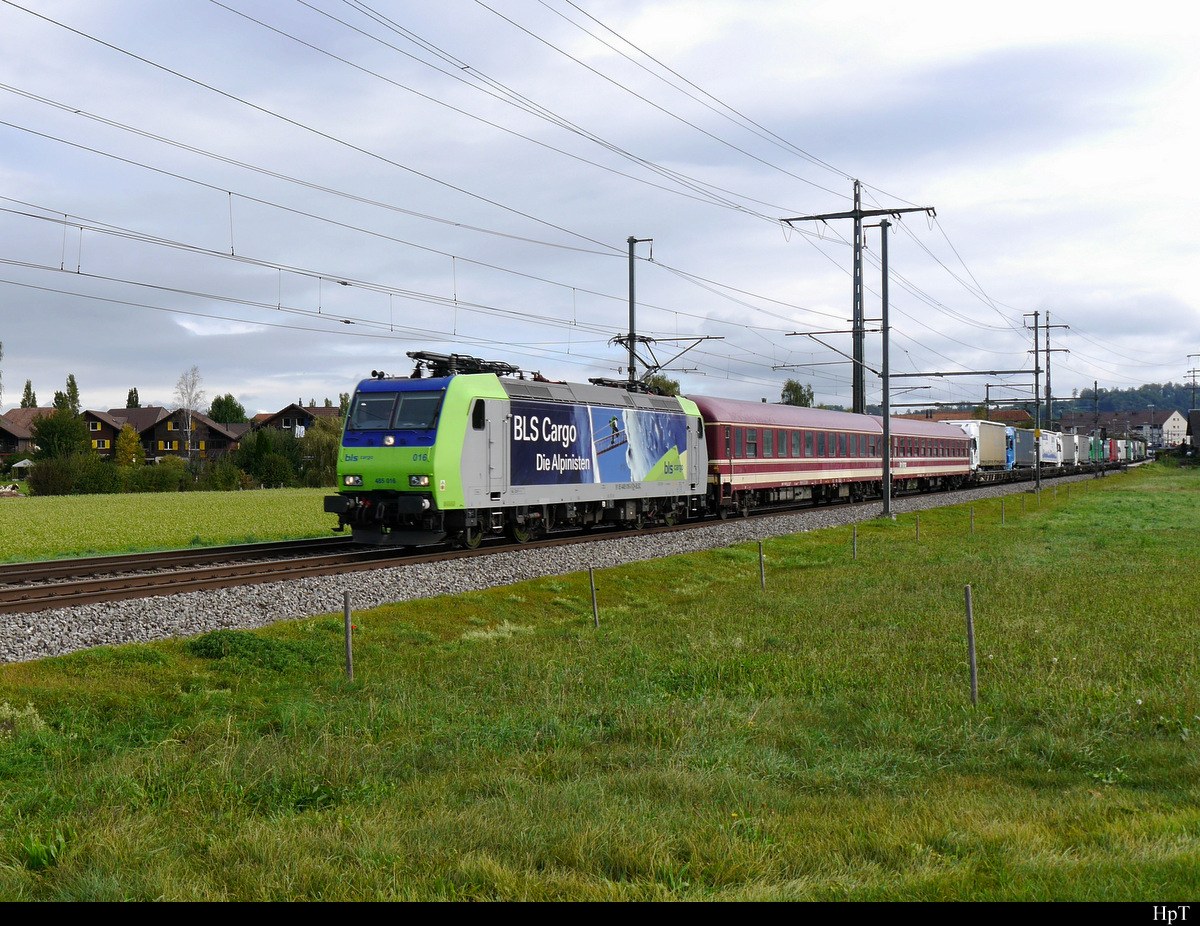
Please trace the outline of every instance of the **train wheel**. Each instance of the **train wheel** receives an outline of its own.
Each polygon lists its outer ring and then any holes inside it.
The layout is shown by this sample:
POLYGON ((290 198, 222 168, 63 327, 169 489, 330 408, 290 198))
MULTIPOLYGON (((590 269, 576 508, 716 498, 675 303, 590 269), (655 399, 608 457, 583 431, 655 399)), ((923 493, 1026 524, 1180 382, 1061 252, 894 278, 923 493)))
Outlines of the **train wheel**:
POLYGON ((667 526, 675 526, 679 520, 679 515, 677 509, 672 508, 665 513, 663 518, 664 522, 667 526))
POLYGON ((729 518, 730 510, 728 507, 722 505, 718 509, 718 516, 720 520, 726 520, 729 518))
POLYGON ((513 519, 507 526, 507 533, 509 538, 516 543, 521 544, 528 543, 532 536, 532 531, 528 523, 522 524, 513 519))
POLYGON ((479 548, 482 542, 483 536, 483 532, 481 528, 477 526, 465 528, 461 536, 461 543, 464 548, 473 550, 479 548))

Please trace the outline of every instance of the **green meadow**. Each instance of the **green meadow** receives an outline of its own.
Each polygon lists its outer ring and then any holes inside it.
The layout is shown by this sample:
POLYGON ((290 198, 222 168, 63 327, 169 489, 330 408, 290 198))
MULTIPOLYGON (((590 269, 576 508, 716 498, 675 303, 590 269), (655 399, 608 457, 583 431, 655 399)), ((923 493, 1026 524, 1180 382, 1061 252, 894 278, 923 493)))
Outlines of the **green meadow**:
POLYGON ((238 492, 189 492, 29 497, 0 499, 0 561, 17 561, 300 538, 331 536, 337 517, 323 513, 323 499, 330 489, 276 489, 238 492))
POLYGON ((1157 466, 1029 496, 988 502, 965 506, 922 512, 918 542, 913 514, 858 526, 858 559, 847 527, 766 541, 767 589, 760 589, 757 544, 596 572, 600 628, 595 628, 586 573, 355 613, 355 681, 344 679, 341 615, 318 616, 252 633, 222 631, 188 641, 110 648, 0 668, 0 897, 11 899, 1045 900, 1182 900, 1200 894, 1200 719, 1196 563, 1200 561, 1200 474, 1157 466), (979 661, 979 704, 970 704, 964 609, 965 585, 972 586, 979 661))

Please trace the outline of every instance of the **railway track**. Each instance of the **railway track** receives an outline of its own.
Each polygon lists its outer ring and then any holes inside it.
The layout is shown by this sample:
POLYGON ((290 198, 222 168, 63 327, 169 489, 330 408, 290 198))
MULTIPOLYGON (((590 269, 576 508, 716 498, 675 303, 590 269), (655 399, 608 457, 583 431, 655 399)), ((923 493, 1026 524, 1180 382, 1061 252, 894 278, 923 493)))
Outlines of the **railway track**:
MULTIPOLYGON (((451 549, 445 546, 404 549, 358 546, 345 537, 270 543, 0 565, 0 614, 30 612, 74 606, 349 573, 397 566, 490 555, 497 553, 581 543, 594 539, 613 540, 707 527, 719 521, 695 520, 674 525, 632 530, 609 530, 558 535, 525 543, 490 540, 476 550, 451 549)), ((850 510, 879 504, 876 500, 804 509, 778 508, 754 510, 745 520, 832 509, 850 510)), ((945 493, 946 504, 954 504, 958 492, 945 493)), ((1013 484, 1013 492, 1025 487, 1013 484)))
MULTIPOLYGON (((651 527, 640 530, 605 530, 592 533, 569 533, 519 544, 497 538, 474 550, 454 549, 444 545, 412 549, 358 546, 345 538, 272 543, 0 565, 0 614, 29 612, 81 605, 356 572, 407 564, 424 563, 586 542, 591 539, 616 539, 703 527, 714 522, 692 521, 672 526, 651 527)), ((756 513, 750 517, 770 517, 782 512, 773 510, 756 513)))

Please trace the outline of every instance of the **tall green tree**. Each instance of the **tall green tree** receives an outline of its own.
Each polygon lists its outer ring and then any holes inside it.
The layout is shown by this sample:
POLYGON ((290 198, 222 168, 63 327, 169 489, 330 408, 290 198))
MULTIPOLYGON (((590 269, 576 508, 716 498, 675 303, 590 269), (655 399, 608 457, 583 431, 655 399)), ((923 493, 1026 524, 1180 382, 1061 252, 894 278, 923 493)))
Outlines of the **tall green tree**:
POLYGON ((212 420, 225 424, 247 422, 244 406, 230 393, 214 398, 207 414, 212 420))
POLYGON ((56 391, 54 397, 52 405, 54 409, 60 411, 71 412, 68 394, 62 391, 56 391))
POLYGON ((346 418, 349 412, 350 404, 350 393, 339 393, 339 404, 340 416, 343 420, 346 418))
POLYGON ((36 395, 33 389, 31 381, 27 379, 25 385, 20 407, 23 408, 38 408, 36 395))
POLYGON ((79 415, 81 410, 81 404, 79 390, 75 379, 74 374, 69 374, 66 383, 66 394, 69 410, 75 415, 79 415))
POLYGON ((798 381, 790 378, 785 381, 781 395, 781 404, 803 407, 812 407, 814 395, 811 385, 802 384, 798 381))
POLYGON ((33 440, 38 449, 35 455, 36 460, 47 460, 71 456, 84 452, 88 447, 88 434, 85 422, 66 407, 58 407, 49 415, 35 419, 30 428, 33 440))
POLYGON ((136 409, 141 408, 138 390, 135 386, 128 390, 126 409, 136 409))

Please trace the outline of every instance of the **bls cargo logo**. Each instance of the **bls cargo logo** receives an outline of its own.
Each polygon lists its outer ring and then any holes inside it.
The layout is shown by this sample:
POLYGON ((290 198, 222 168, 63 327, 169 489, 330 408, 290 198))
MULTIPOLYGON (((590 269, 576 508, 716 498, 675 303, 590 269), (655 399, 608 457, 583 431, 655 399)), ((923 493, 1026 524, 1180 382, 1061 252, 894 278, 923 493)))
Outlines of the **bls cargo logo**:
POLYGON ((535 402, 514 400, 511 404, 511 472, 513 485, 619 484, 647 481, 678 481, 686 478, 687 417, 677 412, 535 402))
POLYGON ((539 418, 536 414, 527 416, 514 414, 512 420, 512 437, 513 441, 546 442, 552 444, 561 444, 561 448, 568 449, 578 440, 579 434, 577 425, 573 423, 563 424, 553 422, 547 414, 539 418))

